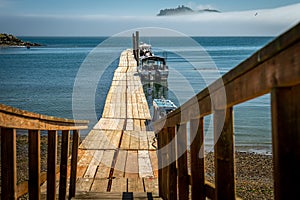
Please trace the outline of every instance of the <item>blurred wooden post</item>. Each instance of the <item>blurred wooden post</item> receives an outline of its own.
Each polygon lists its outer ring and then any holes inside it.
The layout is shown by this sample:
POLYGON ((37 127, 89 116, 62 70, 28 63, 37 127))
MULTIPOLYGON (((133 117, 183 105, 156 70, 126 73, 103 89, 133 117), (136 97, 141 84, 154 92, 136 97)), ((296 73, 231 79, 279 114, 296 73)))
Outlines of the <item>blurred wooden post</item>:
POLYGON ((47 165, 48 163, 47 170, 47 200, 55 200, 56 198, 56 173, 57 155, 57 131, 48 131, 48 154, 47 165))
POLYGON ((78 153, 79 139, 79 132, 78 130, 74 130, 73 133, 72 150, 71 167, 70 183, 69 192, 69 199, 72 199, 70 198, 75 197, 76 188, 77 170, 78 153))
POLYGON ((29 149, 28 153, 29 159, 29 186, 28 184, 29 199, 33 200, 37 200, 40 199, 40 131, 38 130, 30 130, 28 131, 29 137, 29 149))
POLYGON ((158 165, 158 175, 159 191, 159 196, 162 196, 163 194, 162 183, 163 185, 162 172, 162 154, 161 150, 162 146, 162 135, 163 131, 161 129, 157 134, 157 143, 158 147, 157 149, 158 165))
POLYGON ((273 149, 274 171, 274 189, 275 199, 293 199, 299 195, 300 181, 299 183, 300 177, 300 129, 300 85, 292 87, 278 88, 274 88, 271 93, 272 119, 272 131, 273 149))
POLYGON ((214 131, 215 149, 214 147, 215 155, 215 175, 216 195, 216 199, 235 199, 235 178, 234 147, 233 124, 233 112, 232 108, 228 108, 225 110, 216 110, 214 114, 214 131))
POLYGON ((186 124, 182 124, 177 126, 177 147, 178 167, 178 189, 179 199, 185 200, 189 198, 189 179, 188 175, 187 158, 187 129, 186 124))
POLYGON ((206 199, 205 194, 205 173, 204 152, 204 131, 203 118, 199 118, 201 119, 194 119, 190 121, 190 127, 191 149, 191 182, 192 186, 191 193, 192 199, 197 200, 204 200, 206 199))
POLYGON ((173 126, 175 127, 168 127, 167 130, 167 144, 165 145, 168 145, 168 165, 169 163, 168 172, 168 188, 169 186, 168 195, 168 199, 170 200, 174 199, 175 200, 177 199, 177 176, 176 159, 177 161, 176 154, 176 141, 172 139, 176 138, 175 137, 175 128, 177 127, 173 126))
POLYGON ((59 196, 59 200, 65 200, 66 198, 67 180, 68 159, 69 155, 69 145, 70 131, 66 130, 64 131, 62 131, 62 135, 61 150, 61 154, 60 171, 59 196))
POLYGON ((167 138, 168 134, 167 132, 167 128, 163 128, 161 134, 161 143, 163 150, 161 150, 162 168, 162 197, 165 199, 169 198, 167 196, 169 188, 168 185, 169 180, 168 179, 168 173, 169 168, 168 163, 168 151, 167 147, 165 147, 167 143, 167 138))
POLYGON ((17 199, 17 185, 16 154, 16 130, 11 128, 1 128, 1 199, 5 200, 6 199, 17 199))

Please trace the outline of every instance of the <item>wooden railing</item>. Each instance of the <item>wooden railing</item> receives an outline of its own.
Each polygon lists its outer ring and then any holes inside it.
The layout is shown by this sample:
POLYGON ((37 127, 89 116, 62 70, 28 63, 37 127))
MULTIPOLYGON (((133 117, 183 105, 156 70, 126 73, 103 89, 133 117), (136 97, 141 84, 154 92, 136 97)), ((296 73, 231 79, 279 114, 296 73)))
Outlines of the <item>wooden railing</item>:
POLYGON ((73 130, 73 135, 71 163, 71 169, 69 193, 69 197, 75 196, 75 189, 78 151, 79 139, 79 130, 87 128, 88 121, 74 120, 64 119, 47 116, 29 112, 0 104, 1 151, 1 199, 15 199, 29 192, 29 199, 40 199, 41 195, 41 186, 47 179, 47 199, 56 199, 56 178, 58 171, 60 171, 59 186, 59 199, 66 199, 67 193, 67 176, 69 153, 70 135, 70 131, 73 130), (16 132, 17 129, 28 130, 28 158, 29 180, 21 183, 17 185, 16 132), (41 173, 40 140, 40 133, 45 130, 48 134, 47 171, 46 173, 41 173), (61 154, 60 166, 58 168, 57 166, 58 131, 62 131, 61 154))
POLYGON ((196 95, 196 100, 191 99, 176 110, 154 124, 155 130, 158 135, 159 157, 159 195, 165 199, 188 199, 190 195, 192 199, 203 200, 207 197, 211 199, 236 199, 235 178, 235 171, 233 107, 238 104, 271 92, 272 140, 274 171, 274 191, 275 199, 292 199, 299 195, 300 181, 300 83, 300 23, 280 36, 205 89, 196 95), (203 142, 204 138, 203 117, 213 113, 215 147, 214 145, 215 185, 205 181, 203 142), (190 161, 191 175, 188 174, 187 151, 187 124, 190 124, 190 137, 192 141, 190 148, 191 162, 190 161), (171 160, 176 154, 180 155, 178 159, 171 160), (191 187, 191 194, 189 192, 189 183, 191 187))

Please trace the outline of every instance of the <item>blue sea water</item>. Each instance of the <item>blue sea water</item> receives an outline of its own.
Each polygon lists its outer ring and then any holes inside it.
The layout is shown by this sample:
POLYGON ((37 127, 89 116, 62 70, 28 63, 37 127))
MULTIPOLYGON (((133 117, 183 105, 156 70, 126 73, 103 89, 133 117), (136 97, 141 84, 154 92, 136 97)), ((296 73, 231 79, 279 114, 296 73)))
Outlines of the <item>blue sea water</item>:
MULTIPOLYGON (((74 82, 81 66, 86 61, 89 54, 102 42, 106 41, 107 37, 19 37, 24 40, 43 44, 43 46, 27 49, 22 47, 0 48, 0 103, 43 114, 66 118, 73 118, 72 107, 72 101, 74 82)), ((269 37, 193 37, 194 44, 186 43, 184 39, 171 37, 167 38, 153 37, 155 38, 140 38, 146 42, 151 42, 155 53, 166 57, 170 72, 168 83, 164 85, 158 85, 158 97, 162 93, 179 105, 183 103, 195 94, 199 92, 210 83, 233 68, 267 43, 273 39, 269 37)), ((270 150, 271 138, 270 105, 269 94, 257 99, 239 105, 234 108, 235 116, 235 132, 236 144, 244 148, 265 149, 270 150)), ((117 66, 119 59, 109 60, 110 54, 120 54, 123 50, 132 47, 131 38, 120 38, 115 39, 111 46, 107 44, 98 49, 97 57, 105 63, 109 62, 97 84, 97 89, 94 94, 97 118, 101 116, 107 92, 110 86, 114 70, 117 66)), ((208 115, 206 122, 207 143, 212 141, 211 128, 208 124, 211 120, 208 115)), ((82 85, 88 87, 90 83, 87 79, 82 85)), ((104 67, 99 64, 99 70, 104 67)), ((92 70, 98 71, 97 67, 92 70)))

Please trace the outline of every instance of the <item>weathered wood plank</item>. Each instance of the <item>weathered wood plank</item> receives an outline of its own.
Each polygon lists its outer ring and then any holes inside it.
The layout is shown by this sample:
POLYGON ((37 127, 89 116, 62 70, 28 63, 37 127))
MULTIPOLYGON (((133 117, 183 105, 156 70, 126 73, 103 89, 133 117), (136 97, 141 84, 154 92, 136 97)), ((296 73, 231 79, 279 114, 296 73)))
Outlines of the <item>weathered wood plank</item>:
POLYGON ((216 199, 236 199, 235 192, 236 194, 235 181, 235 164, 234 159, 235 151, 234 153, 233 119, 233 113, 232 108, 229 108, 225 110, 216 110, 214 114, 214 138, 215 144, 214 148, 215 154, 215 171, 216 199), (226 171, 226 173, 223 172, 226 171))
POLYGON ((124 177, 125 167, 127 156, 127 151, 125 150, 119 150, 117 159, 116 164, 114 170, 114 177, 118 177, 119 178, 124 177))
POLYGON ((17 168, 16 159, 16 131, 15 129, 7 128, 1 128, 1 182, 1 199, 17 199, 17 179, 16 175, 17 173, 16 166, 17 168))
POLYGON ((291 199, 297 196, 300 184, 299 183, 300 174, 299 170, 300 164, 300 153, 299 149, 300 143, 300 108, 299 104, 300 98, 300 85, 292 87, 278 88, 274 88, 271 95, 272 115, 272 133, 273 147, 274 173, 274 193, 275 199, 291 199))
POLYGON ((199 118, 201 119, 197 119, 191 120, 190 125, 190 129, 191 151, 191 183, 192 187, 191 192, 192 199, 206 200, 205 199, 205 177, 204 156, 204 129, 203 118, 199 118))
POLYGON ((57 131, 48 131, 48 149, 47 168, 47 199, 50 200, 55 200, 56 198, 56 174, 57 154, 57 131))
POLYGON ((94 181, 91 188, 91 192, 106 192, 107 190, 108 180, 107 178, 103 178, 101 179, 94 179, 94 181))
POLYGON ((36 130, 30 130, 28 131, 29 149, 28 153, 29 161, 29 178, 28 185, 29 199, 40 199, 40 131, 36 130))
POLYGON ((145 192, 142 179, 140 178, 128 178, 128 192, 145 192))
MULTIPOLYGON (((74 197, 75 195, 76 189, 77 171, 78 167, 77 169, 78 156, 79 138, 80 133, 79 130, 75 130, 73 131, 72 140, 72 152, 71 163, 70 182, 69 193, 69 197, 74 197)), ((83 176, 82 174, 81 177, 83 176)), ((79 169, 78 171, 80 171, 79 169)))
POLYGON ((186 124, 182 124, 177 126, 177 132, 176 136, 177 144, 177 149, 178 165, 178 195, 179 199, 184 199, 184 200, 189 198, 189 181, 188 176, 187 157, 187 129, 186 124))
POLYGON ((128 151, 127 155, 125 171, 125 177, 128 178, 137 178, 139 174, 138 163, 138 155, 137 151, 136 151, 130 150, 132 151, 128 151))
POLYGON ((67 175, 68 165, 69 151, 70 135, 70 131, 66 130, 68 131, 62 131, 61 151, 61 153, 60 170, 59 189, 59 198, 60 200, 64 200, 66 199, 67 183, 67 175))
POLYGON ((112 181, 112 183, 111 192, 126 192, 127 190, 127 178, 123 178, 117 177, 118 178, 114 178, 112 181))
POLYGON ((154 177, 152 167, 148 150, 139 150, 138 153, 138 159, 139 173, 139 177, 142 178, 147 178, 154 177))

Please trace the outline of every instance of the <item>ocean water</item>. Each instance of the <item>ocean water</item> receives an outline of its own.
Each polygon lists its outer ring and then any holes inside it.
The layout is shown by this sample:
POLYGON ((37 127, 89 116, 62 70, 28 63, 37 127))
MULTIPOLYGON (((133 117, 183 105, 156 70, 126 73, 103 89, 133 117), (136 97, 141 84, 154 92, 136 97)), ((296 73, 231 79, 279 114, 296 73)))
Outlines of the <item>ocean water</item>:
MULTIPOLYGON (((78 99, 84 99, 87 95, 95 105, 82 110, 81 119, 87 119, 91 121, 89 128, 96 122, 90 119, 94 117, 88 114, 94 112, 98 120, 101 116, 106 95, 110 86, 113 73, 118 63, 118 56, 124 49, 131 48, 131 38, 118 37, 105 43, 108 38, 104 37, 20 37, 24 40, 43 44, 44 46, 27 49, 22 47, 0 48, 0 103, 43 114, 66 118, 74 118, 72 103, 74 95, 74 87, 76 81, 80 80, 80 87, 92 90, 79 94, 78 99), (96 82, 90 80, 88 76, 83 79, 78 79, 80 70, 90 63, 94 66, 90 69, 93 75, 98 76, 96 82)), ((157 98, 163 96, 172 100, 179 106, 206 87, 212 82, 236 66, 259 49, 273 39, 269 37, 195 37, 191 38, 169 37, 154 37, 150 38, 142 37, 141 41, 152 43, 154 53, 166 57, 170 72, 168 82, 151 84, 144 83, 144 89, 151 87, 154 92, 146 95, 150 104, 153 98, 157 98)), ((234 107, 235 121, 235 137, 237 146, 249 150, 255 150, 270 151, 271 137, 270 98, 269 94, 234 107)), ((206 143, 212 143, 211 116, 205 117, 206 143)))

